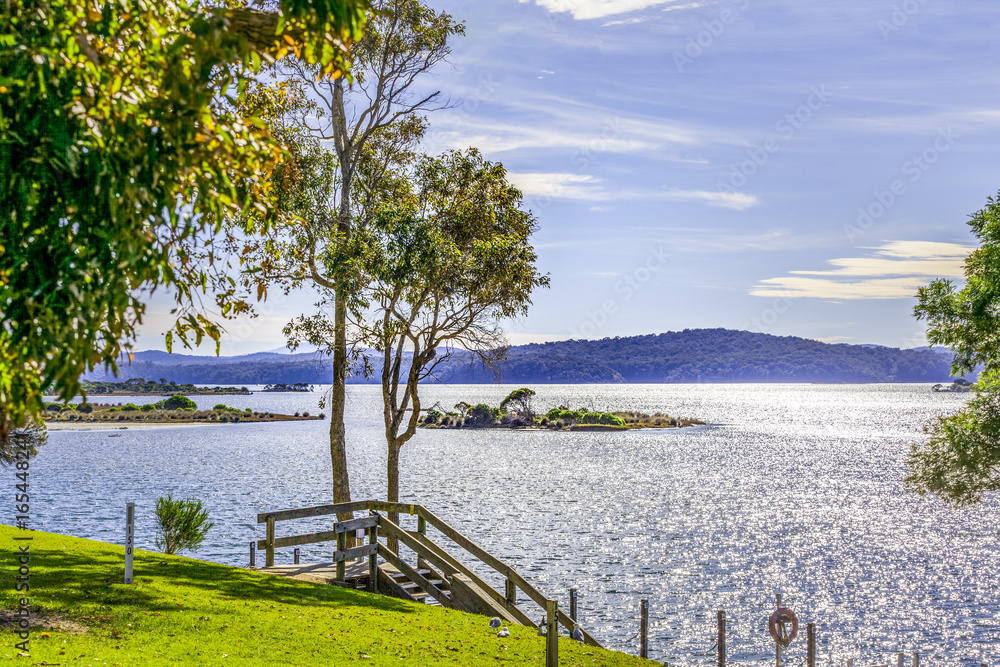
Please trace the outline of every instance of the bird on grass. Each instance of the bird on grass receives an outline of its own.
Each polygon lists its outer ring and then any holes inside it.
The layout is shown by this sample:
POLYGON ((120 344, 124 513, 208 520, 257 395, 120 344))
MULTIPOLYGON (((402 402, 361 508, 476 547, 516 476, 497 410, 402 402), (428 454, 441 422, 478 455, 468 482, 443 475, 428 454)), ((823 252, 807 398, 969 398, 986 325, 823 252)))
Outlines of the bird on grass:
POLYGON ((490 619, 489 626, 491 629, 495 629, 501 627, 501 619, 498 617, 494 617, 490 619))
POLYGON ((497 635, 498 638, 505 638, 510 637, 510 633, 507 627, 505 627, 501 629, 501 630, 497 635))
POLYGON ((580 642, 584 642, 584 637, 581 626, 579 624, 575 624, 573 629, 571 633, 571 638, 575 640, 580 642))
POLYGON ((538 629, 538 636, 547 636, 547 627, 544 618, 539 622, 538 629))

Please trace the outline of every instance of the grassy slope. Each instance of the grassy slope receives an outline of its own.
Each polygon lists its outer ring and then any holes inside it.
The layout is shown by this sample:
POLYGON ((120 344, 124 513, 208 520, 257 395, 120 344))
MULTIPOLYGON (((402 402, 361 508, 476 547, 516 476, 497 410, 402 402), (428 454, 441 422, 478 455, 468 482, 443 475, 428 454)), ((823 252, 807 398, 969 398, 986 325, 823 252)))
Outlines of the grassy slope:
MULTIPOLYGON (((13 610, 17 598, 12 581, 17 568, 13 535, 31 534, 31 606, 89 626, 87 634, 68 634, 52 630, 44 640, 39 629, 32 629, 30 658, 18 657, 14 632, 1 632, 0 661, 12 659, 22 664, 101 665, 348 665, 544 665, 543 641, 532 628, 511 627, 511 638, 498 640, 485 617, 334 587, 279 578, 242 569, 144 551, 135 552, 136 585, 121 585, 124 561, 122 546, 35 531, 28 533, 0 525, 0 552, 3 556, 2 606, 13 610)), ((632 656, 583 646, 567 639, 560 640, 560 665, 585 667, 595 665, 630 667, 655 664, 632 656)))

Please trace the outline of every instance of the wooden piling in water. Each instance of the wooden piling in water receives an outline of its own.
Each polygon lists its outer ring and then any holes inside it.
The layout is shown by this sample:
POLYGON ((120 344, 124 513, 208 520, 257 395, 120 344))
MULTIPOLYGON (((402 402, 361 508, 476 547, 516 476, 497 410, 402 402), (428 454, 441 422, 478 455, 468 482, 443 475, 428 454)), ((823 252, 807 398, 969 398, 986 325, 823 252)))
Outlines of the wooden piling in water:
POLYGON ((816 667, 816 646, 815 623, 807 623, 807 667, 816 667))
POLYGON ((726 659, 726 612, 720 609, 717 613, 717 644, 718 652, 717 667, 725 667, 726 659))
POLYGON ((648 658, 648 600, 643 598, 640 602, 640 658, 648 658))
MULTIPOLYGON (((781 644, 775 640, 776 661, 775 663, 776 667, 781 667, 781 644)), ((781 609, 781 595, 779 592, 776 596, 776 609, 781 609)))
POLYGON ((293 563, 297 565, 298 564, 300 564, 300 550, 297 546, 293 552, 293 563))
POLYGON ((570 610, 570 618, 575 622, 577 622, 578 591, 577 587, 571 587, 570 592, 569 598, 570 604, 569 606, 570 610))
POLYGON ((256 543, 252 541, 250 544, 250 562, 249 566, 252 568, 256 566, 256 543))
POLYGON ((918 652, 914 651, 912 655, 912 667, 919 667, 919 657, 918 652))

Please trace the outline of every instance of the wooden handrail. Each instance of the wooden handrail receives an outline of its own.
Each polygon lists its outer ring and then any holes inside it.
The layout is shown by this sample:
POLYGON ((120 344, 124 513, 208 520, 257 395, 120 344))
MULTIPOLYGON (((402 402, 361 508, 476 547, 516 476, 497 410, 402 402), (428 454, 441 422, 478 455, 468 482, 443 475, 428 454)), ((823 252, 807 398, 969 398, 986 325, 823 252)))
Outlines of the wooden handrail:
MULTIPOLYGON (((260 548, 267 548, 266 564, 273 565, 273 548, 331 540, 336 535, 336 531, 326 531, 304 535, 275 539, 273 535, 273 522, 367 510, 415 515, 430 524, 464 550, 503 576, 509 582, 521 590, 544 610, 549 600, 513 568, 505 564, 477 544, 421 505, 372 500, 359 501, 261 513, 257 515, 258 523, 268 523, 269 540, 259 541, 260 548)), ((455 559, 421 535, 414 535, 379 514, 379 524, 391 535, 423 557, 441 567, 459 572, 468 577, 498 602, 521 617, 531 626, 535 625, 525 614, 492 587, 455 559)), ((576 624, 569 615, 559 610, 556 620, 571 632, 576 624)), ((602 646, 588 633, 583 630, 584 642, 592 646, 602 646)), ((396 554, 392 554, 396 561, 401 562, 396 554)), ((380 547, 379 554, 384 556, 380 547)))

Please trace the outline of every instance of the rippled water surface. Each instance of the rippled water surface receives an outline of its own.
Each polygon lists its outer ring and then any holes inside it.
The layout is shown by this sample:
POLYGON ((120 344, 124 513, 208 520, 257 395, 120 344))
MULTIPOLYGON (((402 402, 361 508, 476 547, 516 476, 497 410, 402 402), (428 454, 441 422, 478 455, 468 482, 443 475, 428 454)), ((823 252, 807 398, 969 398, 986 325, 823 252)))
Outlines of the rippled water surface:
MULTIPOLYGON (((890 653, 921 651, 923 664, 977 664, 1000 656, 1000 549, 998 500, 959 513, 906 493, 902 485, 906 455, 926 419, 958 408, 962 396, 931 393, 928 385, 578 385, 538 387, 540 407, 655 410, 704 419, 708 427, 678 431, 595 433, 421 431, 402 453, 402 498, 421 503, 523 573, 536 586, 566 606, 569 586, 580 588, 580 615, 586 627, 609 647, 636 653, 639 599, 649 598, 651 657, 685 665, 712 665, 716 609, 728 610, 730 661, 746 663, 774 659, 765 624, 778 591, 803 622, 816 622, 821 662, 888 662, 890 653)), ((155 498, 165 494, 203 499, 217 523, 199 557, 235 565, 248 563, 248 542, 262 536, 255 513, 330 502, 330 472, 326 421, 114 431, 57 432, 32 466, 34 523, 40 529, 121 543, 124 502, 137 502, 137 545, 153 549, 155 498)), ((349 387, 349 451, 354 499, 384 496, 385 458, 378 387, 349 387)), ((251 396, 195 397, 201 408, 217 403, 277 411, 317 410, 318 394, 257 394, 251 396)), ((511 386, 426 386, 424 403, 499 402, 511 386)), ((320 523, 278 523, 278 535, 308 531, 320 523)), ((303 548, 303 561, 329 559, 330 546, 303 548)), ((789 665, 804 662, 804 639, 789 649, 789 665)), ((277 560, 291 562, 291 550, 282 550, 277 560)))

